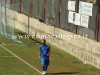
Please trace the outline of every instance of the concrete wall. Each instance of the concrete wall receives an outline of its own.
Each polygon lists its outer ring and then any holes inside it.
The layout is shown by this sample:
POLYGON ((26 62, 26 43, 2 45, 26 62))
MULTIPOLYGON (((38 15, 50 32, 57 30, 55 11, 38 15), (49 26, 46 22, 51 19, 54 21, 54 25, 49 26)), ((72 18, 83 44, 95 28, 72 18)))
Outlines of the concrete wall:
MULTIPOLYGON (((90 64, 100 69, 100 43, 97 42, 90 39, 85 38, 87 37, 78 36, 77 38, 74 37, 73 39, 72 36, 70 40, 67 36, 67 38, 60 38, 56 39, 55 37, 51 38, 45 38, 48 40, 46 41, 58 47, 59 48, 64 50, 69 53, 73 55, 82 61, 86 64, 90 64)), ((35 35, 33 34, 37 33, 37 35, 44 35, 42 34, 49 35, 47 34, 51 35, 55 35, 53 34, 59 35, 60 33, 64 35, 72 35, 77 36, 77 35, 64 30, 57 28, 52 27, 54 26, 47 25, 43 23, 40 23, 37 19, 31 18, 30 19, 30 35, 35 35)), ((16 26, 15 27, 20 30, 27 33, 28 32, 27 28, 28 22, 28 17, 23 14, 21 14, 17 12, 16 13, 16 23, 15 21, 16 26)), ((10 19, 11 14, 12 13, 8 14, 9 16, 10 19)), ((12 12, 11 10, 8 12, 12 12)))

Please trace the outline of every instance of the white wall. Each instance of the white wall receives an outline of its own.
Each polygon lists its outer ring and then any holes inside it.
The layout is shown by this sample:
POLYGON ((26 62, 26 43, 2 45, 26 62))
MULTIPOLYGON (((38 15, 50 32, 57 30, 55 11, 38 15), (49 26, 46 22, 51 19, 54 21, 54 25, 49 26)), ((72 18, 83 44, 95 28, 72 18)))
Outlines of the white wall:
MULTIPOLYGON (((85 63, 86 63, 90 64, 100 69, 100 43, 97 42, 90 39, 85 38, 84 39, 81 35, 80 38, 76 38, 75 40, 75 38, 68 40, 65 39, 67 38, 62 38, 58 39, 52 38, 53 39, 45 38, 48 40, 46 41, 58 47, 59 48, 64 50, 69 53, 73 55, 84 62, 85 63)), ((37 31, 37 35, 49 34, 52 35, 62 33, 64 35, 77 35, 70 32, 57 28, 52 27, 54 26, 47 25, 43 23, 40 23, 37 19, 31 18, 30 19, 30 35, 34 35, 37 31)), ((22 31, 27 33, 28 32, 27 28, 28 22, 28 17, 23 14, 17 13, 16 14, 16 28, 22 31)), ((10 16, 11 16, 11 14, 7 14, 10 16)), ((10 12, 12 12, 11 10, 10 12)))

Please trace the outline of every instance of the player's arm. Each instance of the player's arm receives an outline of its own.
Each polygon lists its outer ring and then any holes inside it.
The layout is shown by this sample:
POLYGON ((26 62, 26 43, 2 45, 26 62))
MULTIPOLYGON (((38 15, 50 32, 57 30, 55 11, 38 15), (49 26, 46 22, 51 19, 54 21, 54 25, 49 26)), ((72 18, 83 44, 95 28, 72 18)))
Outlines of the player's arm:
POLYGON ((49 51, 47 55, 50 56, 51 52, 51 51, 49 46, 49 51))
POLYGON ((40 47, 39 54, 39 58, 41 58, 41 49, 40 47))
POLYGON ((48 54, 50 57, 51 51, 51 49, 48 54))

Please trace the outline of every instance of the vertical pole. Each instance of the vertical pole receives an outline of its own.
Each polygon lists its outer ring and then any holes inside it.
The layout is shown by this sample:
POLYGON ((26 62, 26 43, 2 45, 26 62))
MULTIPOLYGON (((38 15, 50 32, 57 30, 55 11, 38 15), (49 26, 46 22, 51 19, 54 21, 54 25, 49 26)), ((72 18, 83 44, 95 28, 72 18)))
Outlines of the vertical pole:
POLYGON ((4 4, 5 8, 5 20, 6 28, 5 32, 7 33, 7 18, 6 15, 7 17, 6 13, 7 15, 6 8, 6 2, 8 1, 5 0, 5 6, 4 4))
POLYGON ((12 0, 10 0, 10 4, 12 4, 12 0))
MULTIPOLYGON (((79 9, 79 0, 77 0, 76 3, 76 13, 78 13, 79 9)), ((77 30, 78 28, 77 24, 75 27, 76 32, 75 30, 76 35, 78 32, 77 30)))
POLYGON ((32 0, 30 0, 30 15, 32 18, 32 13, 33 5, 32 0))
POLYGON ((19 4, 20 2, 19 7, 19 13, 23 12, 22 11, 21 7, 22 9, 22 0, 19 0, 19 4))
POLYGON ((29 20, 30 16, 30 7, 29 5, 28 16, 28 45, 30 45, 30 32, 29 34, 30 30, 30 18, 29 20))
POLYGON ((96 35, 95 36, 97 42, 98 42, 98 38, 99 32, 99 16, 97 16, 97 22, 95 32, 96 35))
POLYGON ((2 3, 1 5, 1 19, 0 17, 1 24, 2 34, 4 34, 4 28, 2 22, 2 14, 3 16, 2 11, 2 3))
POLYGON ((99 36, 100 24, 100 0, 98 0, 98 1, 99 13, 98 11, 99 15, 99 20, 98 31, 98 40, 96 41, 100 41, 99 36))
POLYGON ((60 10, 61 4, 61 0, 59 0, 58 3, 58 29, 60 26, 60 10))
POLYGON ((1 17, 2 13, 1 14, 2 10, 2 4, 0 4, 0 35, 2 32, 2 25, 1 21, 2 15, 1 17))
POLYGON ((30 41, 29 30, 30 27, 29 22, 29 14, 28 16, 28 45, 30 45, 30 41))
POLYGON ((97 11, 98 13, 97 17, 97 21, 95 31, 95 36, 97 43, 99 40, 99 30, 100 18, 99 13, 100 13, 99 0, 97 0, 98 7, 99 7, 97 11))
POLYGON ((44 0, 44 16, 43 16, 45 20, 46 8, 46 0, 44 0))
POLYGON ((97 43, 99 40, 99 30, 100 20, 100 16, 98 17, 98 21, 97 32, 97 43))
POLYGON ((39 11, 40 13, 39 9, 40 11, 39 6, 40 8, 39 4, 39 0, 38 1, 38 11, 37 9, 38 13, 38 20, 39 18, 39 11))

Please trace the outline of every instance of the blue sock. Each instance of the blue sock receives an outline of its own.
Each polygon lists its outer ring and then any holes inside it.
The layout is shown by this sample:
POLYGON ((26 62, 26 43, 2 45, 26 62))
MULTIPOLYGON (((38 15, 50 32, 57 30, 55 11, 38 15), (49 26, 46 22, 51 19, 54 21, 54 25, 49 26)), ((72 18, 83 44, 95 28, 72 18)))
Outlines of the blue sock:
POLYGON ((43 65, 43 71, 47 71, 48 66, 47 65, 43 65))

